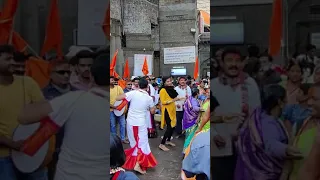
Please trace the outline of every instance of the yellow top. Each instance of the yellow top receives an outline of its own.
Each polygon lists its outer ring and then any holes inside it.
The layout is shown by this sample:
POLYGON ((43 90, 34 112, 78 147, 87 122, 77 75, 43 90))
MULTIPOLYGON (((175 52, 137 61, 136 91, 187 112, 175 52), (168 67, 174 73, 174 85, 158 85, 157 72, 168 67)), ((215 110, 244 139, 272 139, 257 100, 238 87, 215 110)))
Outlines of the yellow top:
POLYGON ((160 90, 160 94, 161 108, 161 128, 163 129, 166 123, 165 118, 165 111, 166 109, 168 113, 171 120, 171 127, 175 127, 176 125, 176 106, 174 102, 167 104, 165 103, 173 100, 169 95, 165 89, 164 88, 160 90))
MULTIPOLYGON (((0 135, 10 138, 12 138, 13 133, 15 129, 19 124, 17 118, 25 104, 27 104, 44 100, 44 98, 40 88, 36 82, 32 78, 28 77, 18 76, 14 76, 14 82, 9 85, 0 85, 0 135)), ((7 147, 0 146, 0 157, 5 157, 9 156, 10 151, 7 147)))
MULTIPOLYGON (((113 105, 116 101, 116 97, 122 94, 124 94, 124 93, 123 89, 119 86, 115 85, 114 88, 110 88, 110 105, 113 105)), ((110 107, 110 111, 113 111, 112 107, 111 109, 110 107)))

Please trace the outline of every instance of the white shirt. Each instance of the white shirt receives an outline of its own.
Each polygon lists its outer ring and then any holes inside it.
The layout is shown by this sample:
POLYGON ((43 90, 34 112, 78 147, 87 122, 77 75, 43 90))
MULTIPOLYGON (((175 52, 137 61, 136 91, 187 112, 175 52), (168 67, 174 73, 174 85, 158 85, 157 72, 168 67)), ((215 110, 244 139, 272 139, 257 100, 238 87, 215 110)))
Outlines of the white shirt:
POLYGON ((146 125, 147 123, 146 114, 149 113, 149 109, 153 107, 154 105, 153 99, 152 98, 147 92, 140 89, 138 90, 134 90, 124 94, 126 94, 126 100, 131 103, 128 111, 127 121, 128 125, 135 126, 139 126, 146 125))
MULTIPOLYGON (((178 86, 177 85, 174 89, 177 91, 178 95, 179 98, 186 97, 186 95, 191 96, 192 92, 191 93, 191 88, 188 86, 187 85, 185 89, 183 89, 178 86)), ((183 111, 183 106, 185 102, 185 100, 179 100, 181 101, 177 101, 175 102, 176 106, 179 105, 180 105, 180 108, 176 107, 176 111, 183 111)))
POLYGON ((104 169, 110 165, 109 132, 108 134, 110 125, 108 119, 109 119, 110 111, 108 111, 110 105, 109 100, 109 93, 100 89, 94 88, 89 91, 90 92, 78 91, 71 92, 56 98, 50 101, 53 111, 50 115, 49 115, 54 122, 60 126, 64 125, 64 137, 58 162, 55 176, 55 180, 78 180, 87 179, 104 180, 109 176, 109 172, 104 169), (98 92, 101 96, 96 95, 91 92, 98 92))
MULTIPOLYGON (((219 78, 216 78, 211 81, 212 92, 212 95, 216 98, 220 105, 215 109, 215 115, 229 115, 237 113, 239 114, 242 113, 242 93, 241 86, 238 86, 235 90, 231 86, 222 84, 219 80, 219 78)), ((213 148, 211 152, 212 156, 227 156, 232 155, 232 149, 231 134, 236 132, 237 123, 215 123, 213 129, 212 134, 218 134, 222 136, 225 140, 227 144, 225 148, 219 149, 213 148)), ((255 109, 261 105, 260 96, 260 92, 258 87, 255 81, 250 77, 248 77, 245 82, 247 84, 248 92, 248 96, 249 114, 251 114, 255 109)))

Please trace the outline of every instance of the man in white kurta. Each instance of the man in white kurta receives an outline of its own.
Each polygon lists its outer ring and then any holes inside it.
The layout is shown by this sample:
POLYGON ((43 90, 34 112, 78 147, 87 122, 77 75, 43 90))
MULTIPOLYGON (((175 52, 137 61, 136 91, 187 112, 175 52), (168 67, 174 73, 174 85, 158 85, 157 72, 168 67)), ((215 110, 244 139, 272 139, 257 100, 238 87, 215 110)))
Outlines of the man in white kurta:
POLYGON ((151 151, 148 140, 148 125, 146 117, 146 114, 155 111, 154 103, 152 97, 148 94, 147 90, 148 86, 148 81, 144 78, 139 81, 139 85, 140 89, 134 90, 124 94, 117 97, 117 100, 121 100, 125 101, 130 102, 130 106, 128 111, 127 122, 127 133, 130 144, 130 149, 125 150, 126 156, 126 161, 123 167, 130 170, 134 170, 142 174, 146 173, 147 168, 151 168, 156 166, 157 162, 151 151))
POLYGON ((233 139, 237 133, 239 125, 250 115, 252 111, 260 105, 260 94, 259 89, 254 79, 245 74, 242 70, 243 64, 243 60, 239 51, 232 49, 227 49, 222 55, 222 64, 223 72, 216 78, 211 81, 211 87, 212 95, 216 98, 220 105, 215 110, 214 116, 211 120, 215 123, 211 132, 212 139, 211 144, 211 157, 213 157, 212 170, 212 179, 233 180, 233 174, 236 163, 236 159, 233 139))

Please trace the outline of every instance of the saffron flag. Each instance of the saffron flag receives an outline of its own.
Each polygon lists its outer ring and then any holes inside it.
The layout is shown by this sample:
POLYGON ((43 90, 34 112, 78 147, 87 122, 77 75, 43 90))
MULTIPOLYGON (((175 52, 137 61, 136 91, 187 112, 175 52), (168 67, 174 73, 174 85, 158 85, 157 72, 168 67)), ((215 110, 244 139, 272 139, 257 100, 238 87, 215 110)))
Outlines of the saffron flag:
POLYGON ((19 33, 15 32, 13 32, 12 37, 12 44, 15 48, 17 51, 21 52, 25 52, 27 50, 28 46, 27 42, 21 37, 19 33))
POLYGON ((195 80, 198 79, 199 75, 199 61, 197 56, 196 59, 194 69, 194 78, 195 80))
POLYGON ((148 75, 149 71, 148 68, 148 64, 146 56, 145 55, 143 66, 142 67, 142 71, 145 76, 148 75))
POLYGON ((271 20, 269 36, 269 53, 272 57, 273 56, 279 55, 281 49, 282 31, 283 31, 282 26, 282 0, 274 0, 273 4, 273 8, 271 20))
POLYGON ((50 79, 50 75, 51 67, 49 62, 35 57, 30 57, 26 63, 26 76, 28 76, 32 78, 37 82, 41 89, 42 88, 43 88, 48 84, 50 79))
POLYGON ((121 78, 125 79, 129 79, 130 77, 130 72, 128 59, 127 59, 125 64, 124 69, 123 77, 121 78))
POLYGON ((18 0, 7 0, 5 4, 1 13, 0 20, 0 43, 2 44, 6 44, 11 43, 13 34, 13 26, 14 18, 16 11, 18 7, 18 0))
POLYGON ((59 59, 60 59, 63 57, 62 46, 62 32, 60 19, 59 14, 58 4, 57 0, 51 0, 50 14, 49 14, 47 27, 46 28, 46 34, 44 42, 41 53, 41 56, 45 55, 45 53, 47 53, 51 50, 55 50, 59 59))
POLYGON ((104 19, 102 27, 104 33, 108 40, 110 40, 110 0, 108 4, 108 5, 104 19))
POLYGON ((110 76, 115 76, 115 68, 117 59, 118 51, 117 49, 113 56, 110 66, 110 76))

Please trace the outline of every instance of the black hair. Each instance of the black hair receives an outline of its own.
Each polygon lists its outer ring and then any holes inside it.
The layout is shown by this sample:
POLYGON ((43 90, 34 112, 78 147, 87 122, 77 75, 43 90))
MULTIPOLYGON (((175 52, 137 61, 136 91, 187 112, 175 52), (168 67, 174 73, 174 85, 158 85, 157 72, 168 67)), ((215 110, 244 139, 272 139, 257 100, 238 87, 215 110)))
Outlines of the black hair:
POLYGON ((140 89, 144 89, 147 88, 149 83, 148 82, 145 78, 141 78, 139 81, 139 87, 140 89))
POLYGON ((308 44, 306 47, 306 51, 309 51, 313 49, 316 49, 316 46, 312 44, 308 44))
POLYGON ((164 87, 165 85, 166 80, 172 78, 169 76, 165 76, 163 77, 162 78, 162 83, 164 87))
POLYGON ((110 59, 110 54, 103 54, 94 59, 94 61, 91 67, 91 73, 95 82, 98 86, 106 86, 110 85, 110 80, 108 77, 108 76, 110 77, 110 72, 109 74, 110 67, 109 63, 110 59))
POLYGON ((102 54, 107 54, 105 53, 110 54, 110 47, 108 46, 109 47, 105 47, 97 50, 95 54, 96 56, 97 57, 101 55, 102 54))
POLYGON ((135 77, 132 81, 132 82, 139 81, 140 81, 140 78, 139 77, 135 77))
POLYGON ((224 61, 225 57, 229 54, 235 54, 240 56, 242 61, 243 59, 243 58, 240 51, 238 49, 234 48, 227 48, 229 49, 225 49, 222 54, 222 61, 224 61))
POLYGON ((180 80, 181 79, 188 80, 187 77, 183 76, 182 76, 180 77, 179 78, 179 82, 180 80))
POLYGON ((268 113, 269 115, 271 112, 271 110, 277 106, 279 102, 279 100, 283 100, 284 101, 286 97, 286 90, 281 86, 277 84, 272 84, 270 85, 266 85, 262 90, 261 96, 262 102, 262 109, 268 113))
POLYGON ((194 97, 199 94, 199 89, 197 88, 193 88, 192 91, 192 96, 194 97))
POLYGON ((308 95, 309 90, 313 87, 313 84, 309 83, 303 83, 305 84, 301 84, 299 88, 303 93, 303 95, 308 95))
MULTIPOLYGON (((77 64, 78 66, 80 59, 86 58, 90 58, 94 59, 95 57, 97 58, 101 56, 104 56, 106 54, 111 54, 109 53, 108 52, 99 54, 100 55, 96 57, 96 54, 88 50, 82 50, 78 52, 75 56, 73 60, 73 62, 76 66, 77 64)), ((108 58, 109 60, 110 62, 110 57, 108 58)))
POLYGON ((110 135, 110 168, 113 169, 120 167, 122 167, 124 165, 126 158, 123 146, 121 140, 117 135, 111 134, 110 135))
POLYGON ((249 57, 258 57, 260 52, 260 51, 259 47, 255 45, 252 45, 248 47, 248 53, 249 57))
POLYGON ((15 50, 14 46, 6 44, 2 44, 4 45, 0 45, 0 56, 4 53, 10 54, 14 55, 15 51, 15 50))
POLYGON ((261 54, 260 57, 260 58, 263 57, 268 57, 269 62, 273 62, 273 57, 271 55, 270 56, 268 52, 265 52, 261 54))
POLYGON ((250 75, 252 77, 253 77, 258 74, 259 71, 261 66, 260 61, 255 59, 253 59, 249 61, 245 66, 243 71, 250 75))
POLYGON ((17 62, 21 63, 25 63, 26 62, 28 58, 24 53, 20 52, 14 52, 14 60, 17 62))
POLYGON ((153 88, 154 87, 157 87, 159 85, 156 83, 152 83, 153 88))

